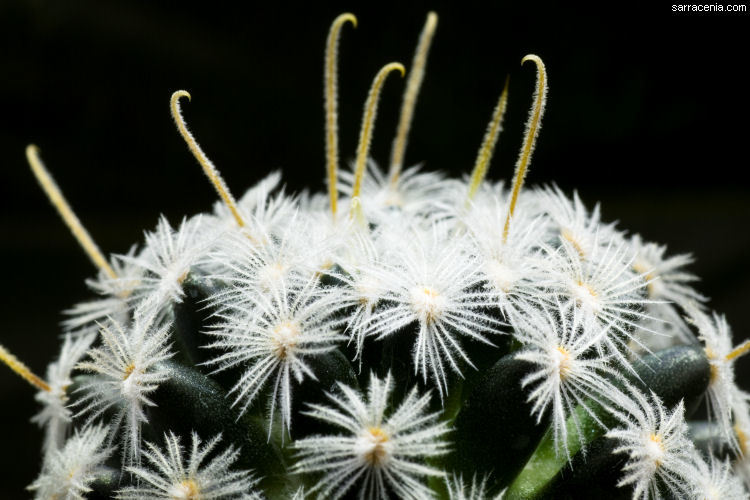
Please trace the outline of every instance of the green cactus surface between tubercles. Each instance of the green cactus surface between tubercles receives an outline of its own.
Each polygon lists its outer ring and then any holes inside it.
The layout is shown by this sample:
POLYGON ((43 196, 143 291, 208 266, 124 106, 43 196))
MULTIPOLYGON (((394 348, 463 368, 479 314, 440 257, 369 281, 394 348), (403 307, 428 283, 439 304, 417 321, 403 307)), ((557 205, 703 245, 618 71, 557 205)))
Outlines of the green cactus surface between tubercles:
POLYGON ((66 311, 61 351, 44 378, 34 375, 2 345, 0 359, 37 388, 41 410, 33 419, 45 432, 42 471, 28 489, 38 498, 201 499, 237 498, 506 499, 569 498, 747 498, 750 483, 748 398, 734 382, 734 364, 750 347, 749 343, 734 346, 725 318, 708 310, 706 299, 691 286, 690 255, 669 256, 664 248, 600 220, 599 211, 554 186, 522 188, 544 112, 549 79, 539 56, 525 56, 537 69, 537 85, 514 178, 510 183, 485 181, 508 98, 506 81, 468 181, 403 166, 408 133, 438 16, 429 13, 410 68, 392 62, 378 71, 366 101, 356 159, 351 170, 338 168, 336 51, 343 28, 358 21, 349 13, 333 21, 326 45, 324 80, 328 193, 287 194, 274 172, 236 199, 186 126, 180 106, 188 92, 174 92, 170 105, 178 130, 222 199, 209 212, 171 223, 163 218, 130 253, 105 257, 79 222, 41 162, 37 147, 29 146, 27 156, 35 176, 100 272, 89 282, 93 298, 66 311), (408 73, 391 163, 384 171, 369 156, 380 91, 391 72, 408 73), (701 404, 705 404, 709 421, 688 421, 701 404))

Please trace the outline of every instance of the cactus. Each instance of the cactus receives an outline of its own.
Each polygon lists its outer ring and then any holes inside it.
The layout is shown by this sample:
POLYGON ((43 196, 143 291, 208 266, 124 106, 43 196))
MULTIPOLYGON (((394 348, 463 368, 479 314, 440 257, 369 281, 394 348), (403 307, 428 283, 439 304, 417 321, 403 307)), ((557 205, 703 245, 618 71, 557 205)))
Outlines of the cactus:
POLYGON ((37 147, 27 147, 27 159, 41 185, 99 271, 88 283, 97 296, 66 311, 61 351, 42 379, 0 345, 0 360, 38 389, 41 412, 32 419, 45 430, 42 471, 29 488, 38 498, 380 498, 519 499, 615 496, 641 498, 747 498, 750 485, 748 397, 734 382, 734 363, 750 349, 750 340, 734 346, 725 317, 707 311, 706 299, 691 287, 690 255, 665 256, 666 249, 600 220, 599 211, 554 187, 522 188, 545 110, 548 79, 543 61, 534 54, 522 59, 536 66, 538 80, 512 184, 485 182, 508 99, 508 80, 494 110, 470 177, 462 181, 402 166, 411 122, 438 17, 429 13, 411 65, 388 172, 381 170, 369 156, 380 91, 391 72, 406 73, 401 63, 388 63, 378 72, 366 100, 356 158, 351 172, 338 169, 336 50, 343 27, 358 20, 344 13, 332 23, 326 46, 324 78, 328 194, 289 195, 279 188, 280 175, 272 173, 237 200, 187 127, 180 107, 189 92, 175 91, 169 105, 178 130, 221 198, 210 213, 184 219, 175 227, 164 217, 130 253, 105 257, 75 215, 41 161, 37 147), (709 422, 688 421, 705 400, 709 422))

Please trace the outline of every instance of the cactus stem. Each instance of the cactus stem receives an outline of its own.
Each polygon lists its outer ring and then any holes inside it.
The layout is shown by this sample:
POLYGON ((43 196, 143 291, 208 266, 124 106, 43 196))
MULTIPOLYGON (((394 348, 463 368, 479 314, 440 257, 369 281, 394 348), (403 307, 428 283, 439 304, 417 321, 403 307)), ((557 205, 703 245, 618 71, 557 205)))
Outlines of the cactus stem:
POLYGON ((26 149, 26 157, 32 171, 45 193, 60 215, 76 239, 94 264, 109 275, 113 279, 118 279, 117 275, 71 208, 59 188, 41 160, 39 154, 39 148, 31 143, 26 149))
POLYGON ((0 344, 0 361, 6 364, 9 368, 35 387, 46 392, 51 392, 51 387, 42 379, 33 373, 24 363, 19 360, 3 346, 0 344))
POLYGON ((529 118, 527 122, 526 131, 523 145, 516 164, 516 168, 511 197, 510 206, 506 217, 503 234, 503 241, 507 240, 511 218, 512 218, 519 193, 524 181, 530 159, 534 149, 546 103, 546 97, 548 85, 546 69, 540 57, 530 54, 522 58, 521 65, 527 61, 531 61, 535 63, 537 67, 537 79, 534 105, 532 106, 529 118))
POLYGON ((338 137, 337 114, 337 53, 340 30, 347 21, 357 28, 357 19, 352 13, 343 13, 334 20, 330 28, 326 44, 324 76, 325 84, 326 141, 326 156, 328 187, 331 211, 335 221, 337 209, 338 192, 336 188, 338 164, 338 137))
POLYGON ((478 189, 485 177, 489 167, 490 162, 492 158, 499 134, 502 130, 502 121, 507 106, 509 82, 509 76, 506 78, 504 87, 494 111, 475 162, 471 177, 466 203, 470 204, 478 189))
POLYGON ((182 116, 179 101, 181 97, 187 97, 191 101, 191 95, 186 90, 178 90, 172 94, 170 101, 170 108, 172 116, 181 135, 187 144, 191 152, 203 169, 205 173, 234 217, 239 227, 245 227, 245 222, 239 212, 236 202, 218 171, 200 147, 192 134, 188 129, 182 116))
POLYGON ((382 67, 374 79, 365 104, 355 166, 355 174, 352 192, 352 199, 350 211, 350 218, 355 219, 361 222, 363 219, 361 208, 360 194, 362 181, 364 177, 367 157, 369 152, 374 124, 380 92, 387 76, 393 71, 400 71, 402 78, 405 74, 405 69, 403 65, 397 62, 392 62, 382 67))
POLYGON ((419 39, 410 70, 403 97, 401 111, 396 136, 393 143, 390 168, 390 182, 392 189, 397 186, 403 164, 407 142, 416 103, 424 76, 427 59, 433 37, 437 26, 438 18, 437 13, 430 11, 428 15, 419 39))

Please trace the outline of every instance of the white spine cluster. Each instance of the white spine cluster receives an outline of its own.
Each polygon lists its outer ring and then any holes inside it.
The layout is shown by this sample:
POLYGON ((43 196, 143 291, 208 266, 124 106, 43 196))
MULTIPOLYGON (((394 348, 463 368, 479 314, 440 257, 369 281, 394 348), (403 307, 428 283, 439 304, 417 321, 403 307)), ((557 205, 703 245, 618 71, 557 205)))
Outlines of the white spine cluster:
POLYGON ((29 486, 30 490, 35 491, 35 498, 40 500, 44 499, 57 498, 68 500, 84 500, 87 493, 91 491, 91 483, 97 478, 97 474, 104 469, 104 462, 113 453, 113 448, 107 446, 106 442, 109 430, 106 426, 96 425, 77 430, 70 436, 62 448, 49 450, 45 458, 42 471, 37 480, 29 486))
POLYGON ((665 489, 677 498, 688 497, 691 493, 691 482, 697 477, 696 464, 699 459, 692 443, 687 436, 687 428, 684 418, 684 407, 681 402, 673 411, 666 409, 658 398, 652 394, 650 399, 639 393, 633 392, 634 404, 625 403, 629 415, 621 417, 625 426, 608 431, 608 436, 621 443, 614 453, 627 453, 628 461, 623 470, 625 474, 619 483, 620 486, 633 484, 633 499, 660 498, 665 489))
POLYGON ((187 91, 174 92, 170 107, 179 131, 223 201, 211 213, 185 218, 176 229, 163 217, 141 246, 107 260, 83 228, 42 165, 34 145, 26 150, 33 171, 100 273, 88 283, 98 297, 69 309, 61 355, 43 381, 0 345, 0 359, 36 387, 44 409, 33 419, 46 427, 44 468, 32 487, 40 498, 83 498, 118 442, 123 460, 111 459, 119 478, 118 498, 258 498, 261 478, 233 468, 241 452, 235 442, 217 452, 218 435, 203 444, 194 431, 187 459, 177 434, 164 433, 165 450, 141 437, 157 390, 175 377, 169 363, 184 364, 178 317, 186 300, 186 280, 211 282, 216 288, 196 307, 210 315, 192 340, 204 358, 190 370, 222 381, 237 422, 261 420, 267 431, 267 441, 252 446, 276 446, 279 457, 294 452, 286 492, 294 498, 341 498, 355 491, 360 499, 433 499, 437 482, 446 487, 450 499, 487 499, 492 476, 473 477, 470 485, 439 462, 457 446, 449 431, 465 395, 455 388, 465 377, 482 375, 493 352, 532 367, 523 378, 503 382, 523 393, 530 408, 528 418, 548 426, 559 458, 572 459, 570 433, 576 431, 585 454, 581 415, 606 428, 604 414, 620 421, 607 433, 626 460, 619 486, 632 488, 634 498, 746 498, 750 479, 748 395, 735 386, 734 362, 750 349, 749 341, 734 347, 725 318, 704 312, 705 298, 690 286, 695 278, 683 268, 692 261, 688 255, 666 256, 666 249, 601 221, 598 205, 589 211, 576 193, 571 199, 556 187, 521 189, 539 130, 547 95, 547 73, 539 56, 524 57, 537 66, 537 85, 513 184, 484 182, 507 103, 507 83, 494 114, 469 183, 413 168, 401 171, 408 130, 437 16, 431 13, 422 35, 404 101, 403 118, 388 175, 367 157, 381 88, 389 72, 405 68, 392 62, 379 71, 367 98, 354 172, 338 172, 336 47, 342 25, 357 22, 352 14, 339 15, 332 28, 325 61, 328 194, 289 195, 279 188, 280 174, 273 173, 237 200, 186 126, 179 103, 187 91), (683 401, 669 409, 659 397, 635 388, 639 357, 666 346, 700 345, 711 368, 707 394, 710 419, 721 427, 717 446, 730 445, 733 463, 701 455, 688 436, 683 401), (335 355, 359 367, 359 382, 315 385, 333 372, 324 362, 335 355), (337 428, 337 433, 295 436, 291 423, 301 415, 293 401, 307 402, 307 420, 337 428), (382 354, 393 345, 410 347, 393 354, 401 364, 388 365, 382 354), (395 373, 398 368, 419 387, 406 387, 395 373), (371 374, 366 395, 360 392, 362 372, 371 374), (271 432, 279 418, 282 432, 271 432), (302 382, 312 389, 299 394, 302 382))
POLYGON ((76 402, 80 414, 88 414, 89 422, 98 418, 111 408, 115 414, 112 427, 115 433, 123 424, 125 429, 122 439, 124 456, 128 462, 138 463, 141 449, 141 424, 149 422, 143 408, 154 404, 148 397, 159 385, 169 377, 158 364, 171 356, 169 342, 169 331, 166 325, 157 330, 152 329, 152 319, 137 317, 132 328, 127 329, 113 321, 108 325, 102 325, 100 330, 101 344, 88 352, 90 359, 78 363, 78 368, 98 375, 83 382, 79 390, 84 394, 76 402))
POLYGON ((165 451, 151 443, 147 443, 148 448, 143 454, 152 467, 129 467, 128 471, 138 478, 142 485, 123 489, 117 495, 118 500, 215 500, 219 499, 252 500, 260 500, 261 496, 252 490, 257 481, 248 471, 230 470, 240 451, 230 446, 216 455, 214 451, 221 438, 220 434, 204 444, 196 433, 191 434, 192 441, 187 458, 178 436, 171 433, 164 435, 165 451))
POLYGON ((264 387, 271 386, 269 421, 273 421, 276 408, 280 406, 283 430, 287 431, 291 428, 292 381, 300 382, 305 378, 317 378, 306 362, 306 358, 328 353, 336 348, 336 343, 347 339, 336 329, 337 321, 334 314, 338 305, 329 292, 315 287, 316 283, 313 278, 300 286, 292 285, 281 279, 274 287, 264 292, 259 290, 250 292, 246 295, 247 306, 228 306, 221 315, 224 319, 211 334, 217 339, 207 346, 227 351, 209 361, 209 365, 219 365, 219 371, 239 365, 247 368, 229 393, 236 394, 234 404, 242 402, 243 413, 264 387))
POLYGON ((429 394, 420 396, 413 389, 389 416, 385 414, 394 382, 389 374, 383 381, 372 375, 366 401, 350 387, 341 385, 342 396, 328 395, 333 406, 310 405, 309 415, 343 429, 344 435, 316 436, 296 441, 295 446, 299 451, 295 469, 298 473, 322 472, 323 476, 310 492, 318 491, 320 498, 340 498, 356 485, 361 498, 386 498, 389 490, 399 498, 414 500, 432 497, 432 493, 420 479, 426 476, 443 476, 443 472, 436 468, 425 465, 425 459, 442 455, 448 451, 448 444, 444 437, 450 430, 445 422, 438 422, 438 414, 425 412, 430 400, 429 394))

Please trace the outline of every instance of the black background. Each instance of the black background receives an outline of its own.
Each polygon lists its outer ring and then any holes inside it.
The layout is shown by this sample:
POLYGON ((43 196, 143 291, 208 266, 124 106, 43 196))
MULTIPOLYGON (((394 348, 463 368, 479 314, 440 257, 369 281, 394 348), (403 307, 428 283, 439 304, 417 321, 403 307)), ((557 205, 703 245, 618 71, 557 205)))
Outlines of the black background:
MULTIPOLYGON (((522 55, 532 52, 544 58, 550 77, 548 108, 527 183, 557 183, 569 192, 576 188, 589 206, 601 200, 604 220, 620 220, 620 227, 668 245, 670 253, 692 252, 697 261, 690 269, 703 278, 697 287, 712 299, 711 306, 728 315, 738 341, 748 336, 747 306, 750 295, 747 168, 748 112, 747 82, 739 74, 747 65, 748 14, 673 14, 670 4, 645 6, 622 3, 600 10, 585 9, 562 2, 545 5, 488 3, 469 7, 438 2, 403 6, 384 2, 317 6, 271 5, 258 8, 221 3, 90 0, 63 2, 5 0, 0 3, 0 293, 0 341, 41 374, 57 353, 60 311, 87 297, 83 280, 95 271, 46 200, 25 163, 24 146, 33 141, 82 221, 105 252, 125 252, 164 213, 171 221, 209 209, 216 196, 174 128, 167 104, 172 90, 189 89, 194 101, 182 105, 188 124, 237 195, 273 169, 282 168, 289 189, 324 188, 322 77, 323 46, 331 19, 348 10, 359 16, 359 28, 344 27, 340 55, 340 101, 341 155, 346 161, 354 156, 362 107, 371 79, 383 64, 396 60, 408 65, 427 10, 436 9, 440 19, 407 152, 407 163, 424 162, 426 169, 443 169, 458 175, 469 171, 506 75, 511 74, 510 99, 503 132, 489 176, 495 179, 511 177, 535 80, 533 65, 519 66, 522 55)), ((28 420, 37 409, 30 386, 0 367, 0 498, 22 498, 39 469, 41 432, 28 420)), ((388 158, 404 83, 392 75, 384 88, 372 154, 383 163, 388 158)), ((738 362, 745 389, 750 389, 750 359, 738 362)))

